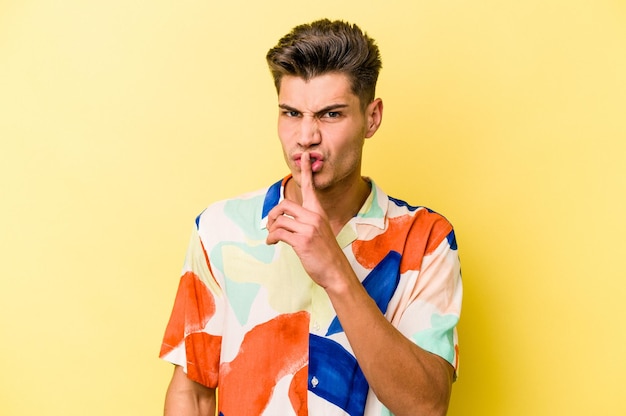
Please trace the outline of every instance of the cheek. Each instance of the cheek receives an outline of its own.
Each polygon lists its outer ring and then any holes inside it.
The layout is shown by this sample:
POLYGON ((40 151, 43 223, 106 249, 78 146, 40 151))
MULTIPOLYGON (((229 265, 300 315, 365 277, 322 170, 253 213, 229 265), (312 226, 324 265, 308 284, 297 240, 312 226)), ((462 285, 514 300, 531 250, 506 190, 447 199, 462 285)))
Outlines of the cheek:
POLYGON ((361 160, 362 156, 362 146, 355 142, 354 142, 349 145, 344 146, 340 149, 336 149, 341 153, 338 153, 342 156, 338 158, 337 163, 341 168, 343 170, 352 170, 356 168, 359 164, 361 160))
POLYGON ((294 123, 290 123, 289 121, 279 121, 277 125, 277 131, 279 139, 284 147, 288 145, 293 140, 295 132, 295 128, 294 123))
POLYGON ((335 151, 343 157, 351 158, 360 153, 364 143, 364 138, 360 135, 361 131, 357 132, 351 129, 344 129, 343 131, 339 131, 335 132, 335 137, 338 139, 334 141, 336 143, 335 147, 335 151))
POLYGON ((283 123, 279 123, 278 126, 277 131, 278 137, 282 147, 284 149, 289 146, 288 145, 289 140, 287 139, 291 136, 289 136, 287 128, 285 127, 283 123))
POLYGON ((280 142, 283 154, 283 157, 286 163, 289 164, 290 162, 290 148, 281 138, 280 142))
POLYGON ((278 137, 281 147, 283 155, 283 158, 288 167, 290 167, 292 163, 291 159, 291 155, 293 152, 293 145, 290 141, 285 135, 284 131, 278 130, 278 137))

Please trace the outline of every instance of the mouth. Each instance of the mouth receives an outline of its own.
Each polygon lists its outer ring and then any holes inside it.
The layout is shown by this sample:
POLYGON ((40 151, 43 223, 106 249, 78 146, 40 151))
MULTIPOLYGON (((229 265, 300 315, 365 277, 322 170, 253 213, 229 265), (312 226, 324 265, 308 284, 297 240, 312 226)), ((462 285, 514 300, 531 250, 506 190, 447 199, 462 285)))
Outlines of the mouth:
MULTIPOLYGON (((311 169, 313 173, 319 172, 322 168, 324 163, 324 158, 322 154, 318 152, 309 152, 309 157, 310 161, 311 169)), ((299 168, 301 167, 301 161, 302 153, 295 153, 292 158, 296 166, 299 168)))

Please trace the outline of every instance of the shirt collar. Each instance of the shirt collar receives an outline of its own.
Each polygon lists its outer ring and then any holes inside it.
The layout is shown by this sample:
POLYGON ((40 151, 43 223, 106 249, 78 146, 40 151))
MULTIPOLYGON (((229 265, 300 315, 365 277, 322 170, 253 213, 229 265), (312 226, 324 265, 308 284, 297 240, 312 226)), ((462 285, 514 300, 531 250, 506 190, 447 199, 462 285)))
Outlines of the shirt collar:
MULTIPOLYGON (((379 228, 384 229, 389 198, 385 192, 379 187, 375 183, 371 178, 365 178, 371 185, 371 189, 370 194, 357 214, 348 222, 355 225, 359 224, 375 226, 379 228)), ((264 200, 260 224, 261 229, 266 228, 269 211, 281 202, 284 198, 285 185, 292 177, 291 173, 269 187, 264 200)))

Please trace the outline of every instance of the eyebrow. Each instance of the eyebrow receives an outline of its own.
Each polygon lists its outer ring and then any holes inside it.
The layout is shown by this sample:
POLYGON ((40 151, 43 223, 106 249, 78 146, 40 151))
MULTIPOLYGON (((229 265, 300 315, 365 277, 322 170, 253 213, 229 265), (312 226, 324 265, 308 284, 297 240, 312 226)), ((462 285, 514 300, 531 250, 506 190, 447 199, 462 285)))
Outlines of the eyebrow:
MULTIPOLYGON (((323 114, 328 112, 333 111, 340 109, 347 108, 349 104, 332 104, 330 105, 325 107, 315 112, 314 114, 317 115, 323 114)), ((303 112, 299 110, 286 104, 279 104, 279 108, 280 108, 287 111, 292 111, 300 113, 302 113, 303 112)))

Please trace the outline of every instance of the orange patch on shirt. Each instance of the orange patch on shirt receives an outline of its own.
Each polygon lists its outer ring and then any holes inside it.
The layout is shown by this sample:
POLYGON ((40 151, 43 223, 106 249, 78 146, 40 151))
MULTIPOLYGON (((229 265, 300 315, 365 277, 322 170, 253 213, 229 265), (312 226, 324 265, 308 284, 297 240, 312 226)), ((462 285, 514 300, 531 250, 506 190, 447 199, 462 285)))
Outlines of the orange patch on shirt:
POLYGON ((295 374, 290 386, 289 393, 289 398, 293 408, 298 416, 308 416, 307 394, 308 374, 308 365, 303 367, 295 374))
POLYGON ((204 332, 197 332, 187 336, 185 340, 185 344, 187 363, 187 377, 199 383, 212 388, 217 387, 219 370, 220 352, 222 337, 208 334, 204 332))
POLYGON ((181 277, 175 301, 170 319, 166 329, 160 353, 161 358, 175 348, 183 341, 186 335, 201 331, 215 312, 215 301, 197 275, 192 272, 187 272, 181 277))
MULTIPOLYGON (((226 416, 257 416, 262 413, 269 402, 277 382, 289 374, 297 375, 290 387, 290 398, 295 406, 294 398, 306 398, 307 378, 298 372, 306 367, 308 356, 308 328, 309 316, 307 312, 296 313, 280 315, 268 322, 258 325, 247 333, 243 341, 238 356, 231 362, 222 364, 220 371, 219 410, 226 416)), ((295 410, 298 415, 307 414, 301 407, 295 410)))
POLYGON ((420 270, 423 256, 432 252, 448 234, 452 230, 452 226, 440 215, 421 209, 413 215, 405 215, 388 219, 388 230, 370 240, 359 240, 354 242, 352 248, 356 259, 364 268, 373 269, 391 250, 402 254, 401 273, 411 270, 420 270), (405 247, 411 247, 410 251, 405 251, 405 247))

